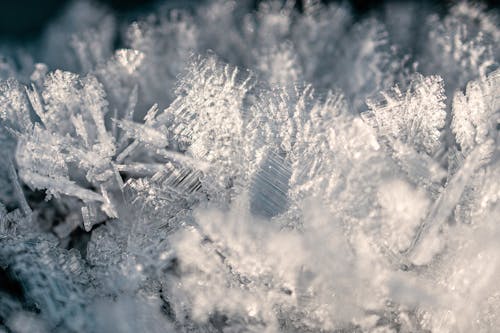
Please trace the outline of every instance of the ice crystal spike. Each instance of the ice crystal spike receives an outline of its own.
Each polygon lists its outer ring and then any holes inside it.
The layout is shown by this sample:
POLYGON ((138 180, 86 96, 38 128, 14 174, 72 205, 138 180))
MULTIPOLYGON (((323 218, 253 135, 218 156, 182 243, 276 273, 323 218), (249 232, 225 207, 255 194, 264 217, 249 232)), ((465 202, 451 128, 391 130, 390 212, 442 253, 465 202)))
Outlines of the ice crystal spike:
MULTIPOLYGON (((188 209, 193 205, 203 199, 204 195, 202 189, 201 179, 203 178, 203 174, 199 171, 190 169, 185 167, 181 168, 169 162, 168 164, 163 166, 161 170, 153 174, 151 178, 142 178, 130 180, 126 183, 126 187, 132 193, 133 203, 143 210, 149 210, 148 214, 154 215, 175 217, 179 211, 188 209)), ((169 220, 164 220, 161 224, 170 225, 169 220)), ((169 226, 173 228, 177 226, 173 224, 169 226)))
POLYGON ((417 263, 427 262, 442 248, 442 244, 435 244, 441 242, 436 238, 439 230, 452 212, 452 210, 458 203, 466 185, 469 183, 475 172, 480 164, 481 148, 476 148, 468 157, 461 169, 449 180, 447 185, 432 206, 426 218, 419 227, 411 245, 406 252, 413 255, 417 263), (414 254, 418 245, 420 253, 414 254), (430 243, 433 245, 420 245, 424 242, 430 243), (432 236, 425 237, 429 232, 432 236))
POLYGON ((154 146, 158 148, 164 148, 168 143, 168 139, 167 134, 165 130, 157 129, 150 127, 144 124, 140 124, 130 121, 126 120, 118 121, 119 125, 118 126, 125 132, 128 137, 136 139, 140 142, 154 146))
POLYGON ((243 101, 252 84, 252 79, 250 75, 228 65, 219 64, 213 56, 205 59, 194 59, 188 70, 188 74, 182 78, 176 92, 178 96, 165 112, 171 114, 173 120, 172 131, 173 142, 196 160, 207 164, 215 172, 213 178, 209 172, 203 181, 209 186, 216 186, 215 194, 222 194, 223 188, 231 188, 230 182, 238 182, 245 177, 244 173, 246 164, 249 158, 241 148, 244 144, 243 111, 243 101))

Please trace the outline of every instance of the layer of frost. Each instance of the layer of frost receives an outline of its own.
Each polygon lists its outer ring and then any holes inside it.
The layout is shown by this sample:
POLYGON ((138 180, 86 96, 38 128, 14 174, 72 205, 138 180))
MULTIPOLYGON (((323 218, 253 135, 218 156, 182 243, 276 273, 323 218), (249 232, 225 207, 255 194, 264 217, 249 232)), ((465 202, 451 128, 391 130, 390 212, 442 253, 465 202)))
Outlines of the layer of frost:
POLYGON ((347 6, 305 0, 301 11, 290 1, 262 1, 256 11, 245 1, 214 0, 197 4, 177 2, 156 6, 151 14, 127 26, 105 9, 86 2, 75 2, 43 32, 39 40, 23 47, 0 44, 0 278, 0 332, 493 332, 500 327, 500 219, 500 73, 498 69, 500 37, 498 13, 461 1, 441 17, 419 3, 389 4, 366 17, 355 19, 347 6))

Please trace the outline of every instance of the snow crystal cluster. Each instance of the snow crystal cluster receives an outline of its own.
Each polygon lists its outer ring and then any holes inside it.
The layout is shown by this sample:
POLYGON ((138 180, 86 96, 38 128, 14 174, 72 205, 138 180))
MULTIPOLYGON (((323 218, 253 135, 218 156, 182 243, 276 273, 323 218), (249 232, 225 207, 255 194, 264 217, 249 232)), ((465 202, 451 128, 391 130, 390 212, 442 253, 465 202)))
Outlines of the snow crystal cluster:
POLYGON ((441 16, 420 3, 393 3, 357 19, 347 5, 307 0, 300 8, 290 1, 263 1, 255 8, 245 1, 214 0, 196 4, 166 3, 130 24, 95 4, 77 1, 49 25, 38 41, 22 46, 3 43, 0 49, 0 332, 489 332, 496 332, 500 326, 500 127, 500 22, 497 13, 479 5, 460 1, 441 16))

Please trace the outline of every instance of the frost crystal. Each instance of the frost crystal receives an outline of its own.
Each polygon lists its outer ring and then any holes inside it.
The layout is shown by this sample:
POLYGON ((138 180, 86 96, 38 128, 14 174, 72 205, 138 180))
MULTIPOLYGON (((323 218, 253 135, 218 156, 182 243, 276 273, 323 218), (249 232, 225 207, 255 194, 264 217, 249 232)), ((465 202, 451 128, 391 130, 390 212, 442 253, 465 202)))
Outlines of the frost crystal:
POLYGON ((357 17, 348 6, 303 0, 300 10, 293 1, 265 0, 252 9, 249 2, 213 0, 152 6, 155 12, 130 24, 90 2, 77 1, 49 25, 38 41, 22 49, 14 44, 0 46, 0 234, 0 332, 494 332, 500 325, 499 251, 500 182, 499 134, 500 116, 499 27, 497 13, 462 1, 441 17, 419 4, 388 4, 383 12, 357 17))
POLYGON ((500 98, 498 95, 498 87, 500 84, 500 71, 498 70, 485 77, 468 83, 465 94, 459 91, 456 91, 453 102, 453 112, 452 129, 463 151, 467 152, 477 145, 483 144, 489 138, 495 140, 496 136, 497 127, 500 122, 500 98))
POLYGON ((439 146, 440 130, 444 125, 446 114, 445 110, 443 80, 439 77, 433 76, 427 77, 417 76, 411 83, 406 92, 402 92, 397 86, 387 93, 382 93, 383 99, 379 103, 368 99, 367 103, 370 110, 368 117, 374 118, 374 124, 377 128, 381 136, 390 140, 398 139, 413 146, 416 150, 431 153, 439 146))

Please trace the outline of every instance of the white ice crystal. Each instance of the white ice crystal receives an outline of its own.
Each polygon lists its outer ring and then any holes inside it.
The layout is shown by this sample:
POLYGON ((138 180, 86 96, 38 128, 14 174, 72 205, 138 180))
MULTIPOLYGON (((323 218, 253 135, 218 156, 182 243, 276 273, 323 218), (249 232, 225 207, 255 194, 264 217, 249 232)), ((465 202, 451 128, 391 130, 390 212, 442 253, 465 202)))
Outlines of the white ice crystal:
POLYGON ((299 7, 292 1, 264 0, 253 9, 249 1, 213 0, 200 3, 181 1, 152 7, 154 12, 131 23, 90 2, 75 1, 30 45, 0 44, 0 232, 0 332, 494 332, 500 324, 500 290, 496 281, 500 268, 498 245, 500 206, 499 127, 500 123, 499 24, 496 11, 460 1, 441 17, 419 4, 388 4, 384 11, 358 16, 346 5, 307 0, 299 7))
POLYGON ((383 98, 381 102, 375 102, 368 100, 367 104, 371 111, 369 115, 374 118, 374 126, 376 126, 381 136, 390 140, 398 139, 413 146, 418 151, 423 151, 431 154, 439 146, 440 134, 439 130, 445 125, 445 99, 442 79, 434 76, 428 77, 417 76, 411 84, 406 92, 402 92, 397 86, 388 93, 382 93, 383 98), (399 116, 394 116, 395 112, 399 116))
POLYGON ((431 43, 425 51, 430 53, 428 57, 442 57, 442 62, 425 61, 422 65, 426 71, 442 75, 445 79, 450 81, 448 90, 453 93, 455 88, 462 88, 470 80, 484 75, 498 64, 498 45, 499 39, 497 18, 494 13, 488 13, 479 5, 462 1, 452 7, 449 14, 441 21, 434 15, 430 17, 429 39, 431 43))
POLYGON ((498 95, 498 88, 500 80, 500 71, 497 70, 486 77, 468 83, 465 95, 460 91, 456 91, 453 102, 453 112, 452 129, 463 152, 468 153, 473 147, 483 144, 489 139, 496 139, 496 128, 500 122, 500 117, 499 113, 500 105, 500 98, 498 95))

